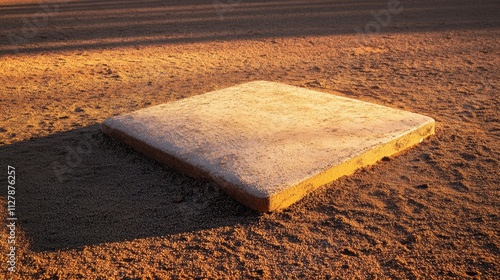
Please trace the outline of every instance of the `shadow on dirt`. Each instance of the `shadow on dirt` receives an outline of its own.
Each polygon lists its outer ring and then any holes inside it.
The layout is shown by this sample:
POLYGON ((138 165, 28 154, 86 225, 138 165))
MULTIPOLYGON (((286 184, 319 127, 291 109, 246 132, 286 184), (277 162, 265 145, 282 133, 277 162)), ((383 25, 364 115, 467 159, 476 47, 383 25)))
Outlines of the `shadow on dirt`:
POLYGON ((193 179, 153 161, 102 134, 97 125, 4 146, 0 148, 2 159, 2 165, 13 165, 17 170, 16 195, 16 212, 22 229, 31 241, 31 248, 36 251, 51 251, 61 249, 69 249, 106 242, 116 242, 141 238, 154 237, 238 224, 251 223, 259 219, 259 215, 220 192, 217 188, 202 180, 193 179))

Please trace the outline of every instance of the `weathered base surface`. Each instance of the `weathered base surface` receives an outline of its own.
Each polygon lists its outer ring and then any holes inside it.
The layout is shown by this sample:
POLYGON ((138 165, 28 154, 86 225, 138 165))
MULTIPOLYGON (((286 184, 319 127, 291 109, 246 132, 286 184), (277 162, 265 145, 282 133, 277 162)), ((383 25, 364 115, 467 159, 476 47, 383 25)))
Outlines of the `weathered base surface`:
POLYGON ((405 111, 292 86, 263 81, 256 81, 140 110, 108 119, 101 124, 103 132, 128 144, 137 150, 157 160, 195 176, 200 176, 213 181, 235 199, 260 212, 270 211, 287 207, 315 189, 341 176, 351 174, 357 169, 374 163, 386 156, 390 156, 416 144, 434 133, 434 119, 425 116, 405 111))

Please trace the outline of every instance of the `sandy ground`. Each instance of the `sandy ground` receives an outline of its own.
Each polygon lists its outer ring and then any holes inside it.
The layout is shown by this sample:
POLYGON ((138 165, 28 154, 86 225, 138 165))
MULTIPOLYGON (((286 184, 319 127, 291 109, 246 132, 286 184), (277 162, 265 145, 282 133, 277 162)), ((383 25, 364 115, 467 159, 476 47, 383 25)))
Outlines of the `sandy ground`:
POLYGON ((500 129, 498 82, 500 75, 500 2, 496 0, 468 1, 357 1, 353 0, 309 1, 219 1, 136 1, 4 1, 0 1, 0 159, 2 172, 0 253, 1 275, 7 279, 291 279, 298 278, 321 279, 500 279, 500 178, 498 173, 500 129), (437 120, 437 134, 413 149, 325 186, 283 211, 258 215, 231 199, 206 182, 195 180, 161 165, 102 135, 98 123, 111 116, 253 80, 267 80, 305 87, 424 114, 437 120), (8 164, 16 168, 16 273, 7 272, 7 171, 8 164), (359 35, 356 30, 369 30, 370 36, 359 35))

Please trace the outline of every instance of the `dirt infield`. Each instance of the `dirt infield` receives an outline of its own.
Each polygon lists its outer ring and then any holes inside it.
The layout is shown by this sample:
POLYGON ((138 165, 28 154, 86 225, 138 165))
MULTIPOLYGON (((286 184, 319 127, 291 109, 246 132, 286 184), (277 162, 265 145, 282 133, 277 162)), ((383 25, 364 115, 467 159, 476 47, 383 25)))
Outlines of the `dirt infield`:
POLYGON ((463 1, 441 0, 408 1, 336 1, 89 1, 0 1, 0 161, 2 168, 0 255, 1 275, 8 279, 297 279, 377 279, 500 278, 500 180, 498 175, 500 132, 499 100, 500 56, 500 1, 463 1), (102 135, 98 125, 108 117, 254 80, 276 81, 420 113, 436 119, 436 135, 408 151, 325 186, 283 211, 260 215, 239 204, 209 184, 167 168, 102 135), (10 249, 7 204, 7 165, 15 167, 16 226, 15 231, 15 273, 7 272, 10 249))

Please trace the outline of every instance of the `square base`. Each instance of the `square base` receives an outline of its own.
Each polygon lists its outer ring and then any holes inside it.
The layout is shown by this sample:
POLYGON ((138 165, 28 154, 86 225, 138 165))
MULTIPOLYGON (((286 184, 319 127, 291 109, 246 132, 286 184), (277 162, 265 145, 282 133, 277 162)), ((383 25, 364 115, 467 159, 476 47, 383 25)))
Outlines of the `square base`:
POLYGON ((112 137, 118 138, 140 152, 193 176, 204 177, 216 183, 227 193, 244 204, 260 212, 271 211, 289 206, 313 190, 342 176, 352 174, 356 169, 372 164, 386 156, 390 156, 416 144, 434 133, 435 123, 432 118, 409 112, 302 88, 267 81, 256 81, 144 109, 107 119, 102 124, 102 131, 112 137))

